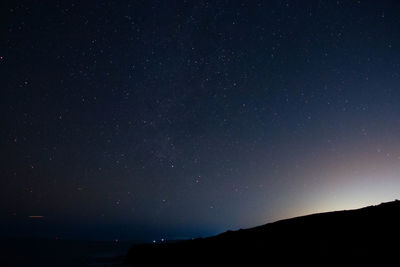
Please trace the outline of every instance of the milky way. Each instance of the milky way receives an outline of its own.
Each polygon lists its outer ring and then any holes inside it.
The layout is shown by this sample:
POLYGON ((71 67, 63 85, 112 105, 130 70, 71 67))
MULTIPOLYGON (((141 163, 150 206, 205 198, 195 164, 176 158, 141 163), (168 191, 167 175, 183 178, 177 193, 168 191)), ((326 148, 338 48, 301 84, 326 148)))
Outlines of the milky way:
POLYGON ((400 198, 400 35, 400 3, 396 1, 213 1, 44 1, 34 4, 29 1, 10 1, 1 12, 0 72, 1 78, 0 109, 0 196, 1 236, 7 236, 94 239, 120 239, 141 240, 187 238, 212 235, 226 230, 250 227, 279 219, 315 212, 354 208, 400 198))

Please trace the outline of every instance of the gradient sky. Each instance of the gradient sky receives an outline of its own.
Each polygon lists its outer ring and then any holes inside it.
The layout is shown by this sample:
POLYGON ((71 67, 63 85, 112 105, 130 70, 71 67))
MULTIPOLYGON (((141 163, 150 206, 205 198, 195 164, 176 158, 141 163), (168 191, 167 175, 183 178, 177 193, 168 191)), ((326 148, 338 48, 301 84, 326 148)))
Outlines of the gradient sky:
POLYGON ((246 228, 285 218, 316 212, 355 208, 400 198, 400 1, 297 1, 38 1, 5 1, 1 10, 0 67, 0 236, 96 239, 114 239, 149 240, 163 238, 187 238, 212 235, 230 229, 246 228))

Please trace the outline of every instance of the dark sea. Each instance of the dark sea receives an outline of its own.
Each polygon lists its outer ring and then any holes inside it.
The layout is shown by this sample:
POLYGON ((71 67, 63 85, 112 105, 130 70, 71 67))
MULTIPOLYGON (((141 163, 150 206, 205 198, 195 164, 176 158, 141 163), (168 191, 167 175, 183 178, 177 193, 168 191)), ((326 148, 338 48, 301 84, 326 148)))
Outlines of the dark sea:
POLYGON ((72 266, 124 266, 124 257, 129 249, 133 242, 97 241, 54 240, 24 239, 2 239, 0 247, 0 266, 72 266))

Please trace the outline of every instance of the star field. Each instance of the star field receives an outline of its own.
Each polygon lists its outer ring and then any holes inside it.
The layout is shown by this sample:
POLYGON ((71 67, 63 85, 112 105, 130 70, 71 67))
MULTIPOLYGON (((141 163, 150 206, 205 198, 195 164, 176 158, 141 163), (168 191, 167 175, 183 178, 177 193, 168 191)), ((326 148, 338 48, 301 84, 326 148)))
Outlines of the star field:
POLYGON ((399 198, 400 180, 400 90, 400 70, 399 3, 395 1, 157 1, 56 1, 36 3, 25 1, 6 1, 2 14, 0 53, 1 88, 0 93, 0 212, 3 235, 75 238, 148 240, 166 238, 173 239, 212 235, 226 230, 254 226, 275 220, 315 212, 358 207, 399 198))

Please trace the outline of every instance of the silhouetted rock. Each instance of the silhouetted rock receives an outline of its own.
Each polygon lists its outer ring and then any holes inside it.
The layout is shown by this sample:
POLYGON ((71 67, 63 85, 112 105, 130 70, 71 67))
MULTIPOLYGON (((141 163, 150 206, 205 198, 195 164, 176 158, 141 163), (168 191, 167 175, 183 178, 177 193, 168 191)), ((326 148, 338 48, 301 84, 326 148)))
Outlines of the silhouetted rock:
POLYGON ((135 245, 129 250, 127 261, 134 266, 276 266, 400 266, 400 250, 398 249, 400 220, 400 201, 395 201, 355 210, 321 213, 284 220, 249 229, 234 231, 229 231, 213 237, 170 243, 135 245))

